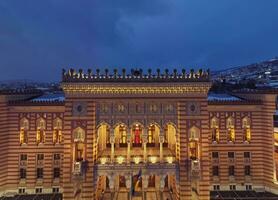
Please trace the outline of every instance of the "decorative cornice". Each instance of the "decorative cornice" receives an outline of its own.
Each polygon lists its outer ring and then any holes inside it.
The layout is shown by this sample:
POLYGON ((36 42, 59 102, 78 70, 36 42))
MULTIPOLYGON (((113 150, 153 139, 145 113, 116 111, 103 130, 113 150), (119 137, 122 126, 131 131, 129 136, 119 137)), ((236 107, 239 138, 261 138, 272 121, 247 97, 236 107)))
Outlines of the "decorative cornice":
POLYGON ((62 83, 63 91, 67 94, 81 93, 84 94, 95 94, 99 95, 108 94, 120 95, 127 94, 127 95, 134 94, 149 94, 153 95, 160 94, 177 94, 194 93, 198 92, 199 93, 206 94, 210 87, 210 82, 201 83, 175 84, 170 85, 170 84, 165 85, 155 84, 157 85, 144 84, 140 85, 116 84, 103 85, 95 84, 88 84, 62 83))
POLYGON ((109 73, 108 69, 105 69, 105 73, 101 74, 99 69, 96 69, 96 73, 94 75, 91 69, 84 73, 82 69, 78 71, 71 69, 67 71, 63 68, 62 75, 62 82, 145 82, 143 83, 150 82, 210 82, 210 70, 205 71, 201 69, 195 72, 193 68, 187 73, 185 69, 182 69, 182 71, 180 74, 175 68, 171 74, 167 68, 162 74, 159 68, 155 71, 157 72, 153 74, 151 69, 148 69, 148 73, 144 74, 142 69, 131 69, 131 73, 129 74, 126 73, 126 69, 122 69, 121 75, 119 74, 117 69, 114 69, 112 74, 109 73))

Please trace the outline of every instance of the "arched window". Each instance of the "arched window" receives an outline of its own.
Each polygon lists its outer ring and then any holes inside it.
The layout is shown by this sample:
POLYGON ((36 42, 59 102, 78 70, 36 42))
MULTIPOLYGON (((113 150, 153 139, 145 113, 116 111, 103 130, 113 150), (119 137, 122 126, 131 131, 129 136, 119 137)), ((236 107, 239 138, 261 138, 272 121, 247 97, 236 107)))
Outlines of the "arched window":
POLYGON ((127 142, 127 136, 126 127, 125 126, 121 124, 119 127, 120 140, 120 144, 126 144, 127 142))
POLYGON ((235 134, 234 119, 231 117, 230 116, 227 120, 226 124, 227 132, 227 136, 228 142, 235 142, 235 134))
POLYGON ((73 133, 74 145, 74 158, 75 162, 79 162, 84 160, 85 152, 84 148, 85 148, 84 142, 85 140, 85 132, 82 128, 78 127, 79 128, 74 129, 73 133))
POLYGON ((199 157, 199 142, 200 132, 198 128, 196 127, 191 127, 193 128, 189 129, 189 156, 191 160, 197 160, 199 157))
POLYGON ((28 140, 28 135, 29 125, 29 121, 25 118, 24 118, 20 120, 20 144, 27 144, 28 140))
POLYGON ((192 127, 189 131, 189 139, 192 140, 199 140, 199 129, 195 127, 192 127))
POLYGON ((54 144, 58 143, 58 144, 62 142, 62 120, 59 118, 58 118, 54 120, 53 125, 54 128, 53 133, 53 142, 54 144))
POLYGON ((149 126, 148 131, 147 139, 147 143, 151 144, 154 143, 154 137, 155 131, 155 127, 153 124, 149 126))
POLYGON ((246 142, 250 142, 251 140, 251 134, 250 123, 250 119, 248 117, 244 117, 242 121, 243 135, 243 140, 246 142))
POLYGON ((79 128, 74 129, 73 134, 74 142, 84 142, 85 140, 85 132, 82 128, 78 127, 79 128))
POLYGON ((37 131, 36 138, 37 144, 40 144, 45 142, 45 134, 46 124, 44 119, 42 118, 41 118, 37 120, 37 131))
POLYGON ((212 142, 217 143, 219 142, 219 134, 220 136, 219 131, 219 122, 217 118, 212 118, 211 123, 211 130, 212 138, 212 142))

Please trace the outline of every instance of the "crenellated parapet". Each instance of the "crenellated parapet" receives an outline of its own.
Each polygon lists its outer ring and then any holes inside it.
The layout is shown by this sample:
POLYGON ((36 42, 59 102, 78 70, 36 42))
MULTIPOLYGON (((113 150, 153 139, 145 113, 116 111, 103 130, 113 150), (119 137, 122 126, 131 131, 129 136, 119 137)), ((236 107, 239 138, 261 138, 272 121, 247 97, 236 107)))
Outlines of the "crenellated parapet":
POLYGON ((184 68, 179 73, 177 69, 175 69, 171 72, 167 69, 162 72, 159 68, 154 73, 151 68, 147 70, 147 73, 144 73, 142 69, 131 69, 130 73, 127 73, 126 69, 122 69, 120 73, 117 69, 113 69, 112 73, 107 69, 104 70, 104 73, 101 73, 100 69, 96 69, 95 74, 90 68, 86 72, 81 69, 77 71, 73 69, 67 71, 63 68, 62 75, 62 82, 210 82, 210 71, 208 70, 205 71, 201 69, 196 71, 193 69, 187 72, 184 68))

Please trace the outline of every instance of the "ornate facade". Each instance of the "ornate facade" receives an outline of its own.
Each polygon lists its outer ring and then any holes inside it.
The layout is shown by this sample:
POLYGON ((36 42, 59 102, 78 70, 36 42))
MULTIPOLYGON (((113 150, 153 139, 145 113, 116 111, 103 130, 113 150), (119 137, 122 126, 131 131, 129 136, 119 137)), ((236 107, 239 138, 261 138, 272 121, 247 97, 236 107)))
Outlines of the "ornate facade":
POLYGON ((277 91, 250 91, 238 92, 231 95, 208 94, 211 85, 209 73, 201 70, 197 72, 192 71, 179 73, 175 70, 171 73, 167 70, 163 73, 158 70, 154 75, 149 69, 146 75, 140 70, 134 70, 128 75, 124 69, 120 75, 116 70, 110 75, 107 69, 102 75, 98 69, 94 75, 90 69, 88 72, 70 70, 63 72, 61 86, 64 94, 41 94, 36 91, 3 91, 0 95, 0 195, 23 193, 44 193, 61 192, 64 200, 77 199, 131 199, 135 198, 148 199, 196 199, 205 200, 210 199, 210 191, 244 190, 267 191, 278 194, 273 120, 277 91))

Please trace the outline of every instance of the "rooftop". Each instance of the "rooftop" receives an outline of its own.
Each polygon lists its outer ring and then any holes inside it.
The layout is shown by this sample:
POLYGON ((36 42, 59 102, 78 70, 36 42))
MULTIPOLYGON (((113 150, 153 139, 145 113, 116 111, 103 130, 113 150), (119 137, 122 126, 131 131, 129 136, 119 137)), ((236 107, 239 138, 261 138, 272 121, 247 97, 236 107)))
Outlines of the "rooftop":
POLYGON ((117 69, 114 69, 112 73, 109 73, 109 69, 105 69, 103 74, 98 68, 95 73, 90 69, 86 72, 81 69, 77 71, 71 69, 67 71, 63 69, 62 76, 62 82, 209 82, 210 78, 210 74, 209 70, 205 71, 201 69, 197 71, 195 71, 192 69, 188 72, 183 68, 180 73, 176 68, 171 73, 167 68, 163 72, 158 68, 154 74, 151 69, 148 69, 146 74, 142 69, 131 69, 130 73, 127 72, 126 69, 122 69, 120 73, 117 69))

